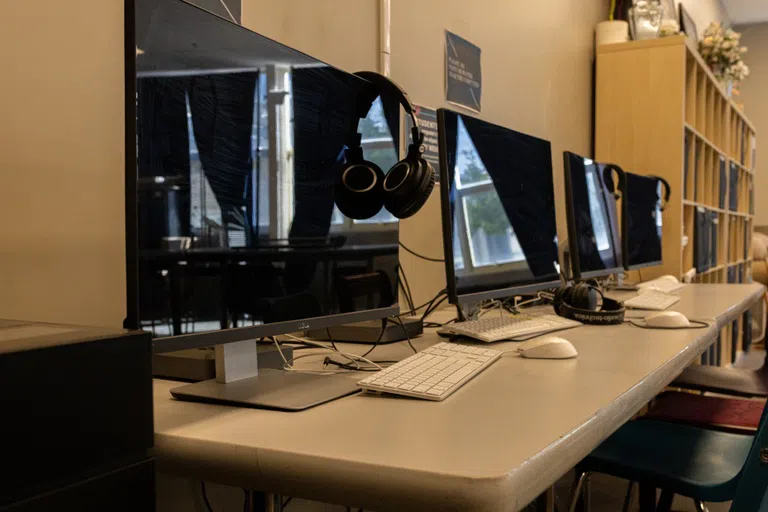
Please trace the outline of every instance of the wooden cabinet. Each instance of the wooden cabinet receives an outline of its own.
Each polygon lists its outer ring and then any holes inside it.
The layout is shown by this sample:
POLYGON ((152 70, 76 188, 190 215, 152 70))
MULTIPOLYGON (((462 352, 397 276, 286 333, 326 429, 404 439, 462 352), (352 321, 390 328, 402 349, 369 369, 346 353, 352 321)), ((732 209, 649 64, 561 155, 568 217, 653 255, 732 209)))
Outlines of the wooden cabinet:
MULTIPOLYGON (((697 215, 709 214, 713 227, 709 232, 713 242, 711 263, 701 267, 693 282, 704 283, 751 282, 751 238, 754 222, 754 170, 756 147, 756 132, 752 124, 728 97, 724 88, 715 78, 694 47, 682 35, 659 39, 604 45, 597 47, 595 131, 595 157, 598 161, 616 163, 629 172, 661 176, 669 182, 672 190, 663 218, 663 265, 641 270, 643 280, 668 274, 680 277, 696 265, 696 259, 697 215)), ((732 331, 724 328, 725 345, 732 346, 732 331)))

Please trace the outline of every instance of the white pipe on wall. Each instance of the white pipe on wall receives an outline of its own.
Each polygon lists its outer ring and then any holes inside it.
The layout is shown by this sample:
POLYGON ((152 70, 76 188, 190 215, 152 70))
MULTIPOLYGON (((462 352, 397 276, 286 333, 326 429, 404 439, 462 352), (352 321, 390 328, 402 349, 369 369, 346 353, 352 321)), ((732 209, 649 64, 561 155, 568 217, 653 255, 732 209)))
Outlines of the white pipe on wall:
POLYGON ((390 0, 379 0, 379 72, 385 76, 390 76, 390 66, 391 48, 390 39, 391 17, 391 5, 390 0))

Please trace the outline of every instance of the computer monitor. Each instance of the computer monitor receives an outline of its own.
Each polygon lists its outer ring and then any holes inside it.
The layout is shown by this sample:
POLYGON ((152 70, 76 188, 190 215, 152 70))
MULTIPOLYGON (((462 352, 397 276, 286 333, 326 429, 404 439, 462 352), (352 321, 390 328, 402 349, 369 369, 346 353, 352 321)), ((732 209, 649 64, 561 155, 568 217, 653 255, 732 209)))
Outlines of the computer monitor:
POLYGON ((399 106, 396 100, 378 97, 368 82, 181 0, 131 0, 135 22, 126 32, 126 180, 128 327, 152 330, 156 353, 213 345, 366 320, 376 320, 400 313, 397 303, 398 221, 384 209, 364 222, 346 217, 335 206, 333 189, 350 131, 360 130, 364 157, 386 170, 399 160, 399 106))
POLYGON ((566 150, 563 154, 564 160, 564 174, 568 239, 571 267, 574 279, 588 279, 605 276, 623 271, 616 201, 604 184, 604 175, 605 165, 566 150))
POLYGON ((635 270, 662 264, 662 218, 661 201, 663 184, 661 180, 653 176, 646 176, 625 172, 626 179, 625 190, 622 197, 622 235, 624 259, 624 267, 628 270, 635 270))
POLYGON ((552 170, 551 145, 547 141, 446 109, 439 109, 438 115, 443 235, 448 294, 452 304, 469 305, 487 299, 529 293, 559 285, 558 245, 552 170))

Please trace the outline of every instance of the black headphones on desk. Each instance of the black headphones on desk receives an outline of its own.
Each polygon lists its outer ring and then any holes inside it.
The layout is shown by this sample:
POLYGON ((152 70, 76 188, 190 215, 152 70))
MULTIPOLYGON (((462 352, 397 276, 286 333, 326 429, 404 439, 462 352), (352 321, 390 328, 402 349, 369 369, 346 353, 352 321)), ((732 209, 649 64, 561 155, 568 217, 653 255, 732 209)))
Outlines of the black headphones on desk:
MULTIPOLYGON (((435 173, 432 167, 423 157, 424 148, 423 144, 424 136, 419 129, 413 106, 404 90, 387 77, 374 72, 359 72, 354 74, 373 84, 380 93, 396 98, 412 119, 412 141, 404 159, 396 163, 386 174, 374 163, 364 159, 361 144, 362 135, 357 131, 357 121, 351 128, 345 151, 345 162, 339 166, 334 191, 335 204, 345 216, 355 219, 370 219, 384 207, 393 215, 400 219, 408 218, 420 210, 427 200, 435 185, 435 173)), ((366 113, 369 109, 360 109, 366 113)), ((378 94, 369 99, 374 100, 378 94)))
POLYGON ((604 296, 602 292, 596 287, 585 283, 575 283, 577 284, 563 286, 555 292, 553 303, 554 310, 560 316, 587 324, 596 325, 614 325, 623 323, 624 319, 625 309, 622 303, 604 296), (602 299, 602 305, 598 310, 598 294, 602 299))

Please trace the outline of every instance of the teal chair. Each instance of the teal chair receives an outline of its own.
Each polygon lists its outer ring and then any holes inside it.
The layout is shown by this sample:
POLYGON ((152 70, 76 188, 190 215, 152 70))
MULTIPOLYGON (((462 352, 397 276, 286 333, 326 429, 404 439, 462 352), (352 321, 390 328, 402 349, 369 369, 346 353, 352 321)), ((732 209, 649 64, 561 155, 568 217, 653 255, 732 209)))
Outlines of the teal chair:
MULTIPOLYGON (((732 512, 745 512, 768 511, 768 497, 764 498, 768 484, 768 405, 763 411, 757 432, 754 436, 709 430, 682 424, 651 420, 638 420, 627 423, 602 443, 576 467, 576 475, 569 511, 574 512, 591 473, 602 473, 641 483, 641 512, 669 512, 676 493, 693 499, 699 512, 707 511, 703 502, 718 502, 733 501, 732 512), (657 504, 655 491, 661 488, 661 495, 657 504)), ((630 502, 627 498, 623 507, 626 511, 630 502)))

